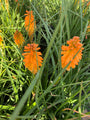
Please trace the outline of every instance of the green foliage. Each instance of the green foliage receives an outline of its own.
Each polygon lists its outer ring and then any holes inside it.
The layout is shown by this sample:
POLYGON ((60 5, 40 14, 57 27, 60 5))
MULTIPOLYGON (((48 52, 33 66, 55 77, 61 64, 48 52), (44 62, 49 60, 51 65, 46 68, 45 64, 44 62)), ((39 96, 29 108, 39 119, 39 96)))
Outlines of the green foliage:
POLYGON ((15 0, 9 0, 9 14, 6 9, 4 0, 3 5, 0 9, 0 36, 3 36, 3 46, 0 46, 0 119, 21 120, 49 120, 47 119, 53 120, 57 119, 58 120, 69 120, 73 118, 80 119, 82 118, 82 114, 86 108, 89 111, 85 114, 89 115, 90 110, 89 110, 88 106, 90 106, 90 72, 89 67, 90 69, 90 62, 89 64, 90 58, 90 33, 87 33, 87 27, 90 23, 89 22, 89 14, 90 6, 87 8, 87 2, 82 4, 79 0, 52 0, 52 2, 48 0, 19 0, 16 3, 15 0), (33 10, 36 22, 36 27, 37 25, 36 31, 34 35, 34 41, 40 45, 41 49, 42 55, 44 59, 42 66, 36 75, 33 75, 29 70, 24 67, 22 54, 23 50, 19 49, 15 43, 13 37, 13 35, 16 29, 22 32, 22 33, 27 44, 30 41, 24 27, 24 15, 26 10, 33 10), (82 59, 79 63, 79 65, 67 72, 66 70, 61 68, 61 46, 65 44, 70 39, 74 36, 79 36, 84 46, 84 49, 82 59), (79 112, 77 114, 75 110, 79 112), (87 34, 87 39, 85 38, 87 34), (64 109, 69 108, 66 110, 64 109))

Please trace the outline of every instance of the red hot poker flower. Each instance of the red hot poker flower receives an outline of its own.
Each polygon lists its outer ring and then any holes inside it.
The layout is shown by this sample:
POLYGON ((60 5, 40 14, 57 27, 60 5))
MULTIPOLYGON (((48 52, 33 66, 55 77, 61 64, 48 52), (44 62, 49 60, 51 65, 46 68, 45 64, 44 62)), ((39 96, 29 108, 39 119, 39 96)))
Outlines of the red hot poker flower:
POLYGON ((26 14, 25 19, 25 28, 28 33, 29 36, 32 42, 34 32, 36 28, 36 21, 34 19, 33 11, 27 11, 26 9, 26 13, 25 16, 26 14))
POLYGON ((15 41, 15 42, 18 46, 18 47, 22 46, 25 41, 23 35, 21 33, 21 31, 20 33, 17 29, 15 33, 14 32, 14 37, 13 37, 15 41))
POLYGON ((74 36, 72 40, 71 38, 68 42, 67 40, 67 44, 70 46, 64 46, 63 44, 61 54, 64 56, 61 56, 61 60, 62 68, 66 67, 66 65, 70 62, 71 62, 66 69, 67 70, 68 70, 69 72, 70 68, 75 68, 75 65, 78 65, 78 62, 81 60, 82 56, 82 50, 85 48, 81 47, 84 45, 80 43, 80 41, 79 37, 75 36, 74 36))
POLYGON ((34 43, 30 44, 26 44, 28 45, 24 47, 24 51, 27 52, 22 54, 24 57, 23 63, 24 62, 25 63, 25 67, 29 69, 33 74, 36 74, 38 70, 39 70, 42 65, 42 60, 44 59, 40 56, 42 55, 40 51, 39 53, 38 50, 41 48, 37 46, 39 45, 37 44, 34 43))

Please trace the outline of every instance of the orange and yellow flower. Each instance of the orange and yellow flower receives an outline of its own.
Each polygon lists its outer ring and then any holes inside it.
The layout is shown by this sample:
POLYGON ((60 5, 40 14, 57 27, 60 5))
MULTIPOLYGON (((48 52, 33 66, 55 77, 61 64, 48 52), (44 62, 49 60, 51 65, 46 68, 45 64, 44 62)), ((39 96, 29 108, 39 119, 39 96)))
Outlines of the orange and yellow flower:
POLYGON ((22 46, 25 41, 23 36, 22 33, 17 30, 16 31, 14 34, 14 38, 15 42, 18 46, 18 47, 22 46))
POLYGON ((84 45, 80 43, 80 41, 79 37, 75 36, 74 36, 72 40, 71 38, 68 42, 67 40, 67 44, 70 46, 67 46, 63 45, 62 48, 61 55, 62 53, 61 60, 62 68, 66 67, 67 65, 69 66, 65 69, 68 70, 69 72, 70 68, 75 68, 76 64, 77 66, 82 57, 82 50, 85 48, 81 47, 84 45))
POLYGON ((23 63, 24 62, 25 63, 25 67, 29 69, 27 70, 29 70, 34 74, 36 74, 38 70, 39 70, 42 65, 42 62, 43 58, 41 57, 42 53, 37 51, 40 50, 40 47, 38 47, 38 44, 33 43, 31 44, 26 44, 28 45, 24 47, 24 51, 27 52, 22 54, 24 57, 23 63))
POLYGON ((31 41, 33 40, 33 35, 36 28, 36 21, 34 19, 33 11, 27 11, 26 9, 26 13, 25 16, 26 14, 25 19, 25 28, 28 33, 29 36, 31 41))
POLYGON ((2 37, 0 35, 0 45, 2 45, 2 41, 3 41, 2 37))

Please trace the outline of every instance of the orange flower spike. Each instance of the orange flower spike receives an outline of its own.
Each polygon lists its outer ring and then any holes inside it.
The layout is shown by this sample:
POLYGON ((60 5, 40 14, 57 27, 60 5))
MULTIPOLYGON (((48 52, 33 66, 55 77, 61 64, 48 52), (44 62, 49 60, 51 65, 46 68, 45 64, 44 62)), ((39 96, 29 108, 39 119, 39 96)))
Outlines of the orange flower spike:
POLYGON ((32 42, 33 39, 33 35, 36 28, 36 21, 34 19, 33 11, 27 11, 26 9, 26 13, 25 16, 26 14, 25 19, 25 28, 28 33, 29 36, 32 42))
POLYGON ((79 64, 77 63, 81 60, 82 56, 82 50, 85 48, 81 47, 84 45, 80 43, 80 41, 79 37, 75 36, 75 38, 74 36, 72 40, 71 38, 68 42, 67 40, 67 44, 70 46, 64 46, 63 44, 61 54, 64 56, 61 56, 61 60, 62 68, 66 67, 66 65, 70 62, 71 62, 66 69, 67 70, 69 71, 71 67, 74 68, 76 67, 74 66, 79 64))
POLYGON ((18 47, 22 46, 25 41, 23 35, 21 33, 21 31, 20 33, 17 29, 16 32, 14 34, 14 38, 15 42, 18 46, 18 47))
POLYGON ((30 44, 26 44, 28 45, 24 47, 24 51, 27 52, 22 54, 24 57, 23 63, 24 62, 25 63, 25 67, 29 69, 27 70, 29 70, 34 74, 36 74, 38 70, 39 70, 42 65, 42 60, 44 59, 40 56, 42 55, 40 51, 39 53, 38 50, 41 48, 37 46, 39 45, 37 44, 34 43, 30 44))

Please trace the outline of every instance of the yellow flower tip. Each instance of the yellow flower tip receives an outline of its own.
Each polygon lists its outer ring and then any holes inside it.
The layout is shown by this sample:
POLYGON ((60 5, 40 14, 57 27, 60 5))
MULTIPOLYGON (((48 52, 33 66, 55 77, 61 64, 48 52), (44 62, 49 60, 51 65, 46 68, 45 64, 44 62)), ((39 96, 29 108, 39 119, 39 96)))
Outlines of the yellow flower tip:
POLYGON ((25 16, 25 28, 28 33, 28 34, 31 39, 32 42, 33 39, 33 35, 36 28, 36 21, 34 19, 33 11, 31 10, 32 11, 27 11, 26 9, 26 14, 24 14, 25 16))
POLYGON ((37 46, 39 45, 34 43, 33 43, 31 44, 26 44, 28 45, 24 47, 24 49, 25 53, 21 54, 25 57, 24 58, 23 62, 25 63, 25 67, 29 69, 27 70, 29 70, 34 74, 36 74, 42 65, 43 58, 41 57, 42 53, 37 51, 41 48, 37 46))
POLYGON ((18 47, 22 46, 25 41, 23 36, 22 33, 17 30, 16 31, 14 34, 14 37, 13 37, 15 41, 16 45, 18 45, 18 47))
POLYGON ((66 67, 67 65, 69 66, 65 69, 68 71, 71 69, 69 68, 75 68, 76 64, 77 66, 82 57, 82 50, 85 49, 81 46, 83 46, 83 44, 79 42, 81 41, 80 38, 78 36, 74 36, 72 40, 71 38, 68 42, 67 40, 67 43, 69 46, 62 45, 62 47, 61 56, 62 54, 61 59, 62 68, 66 67))

